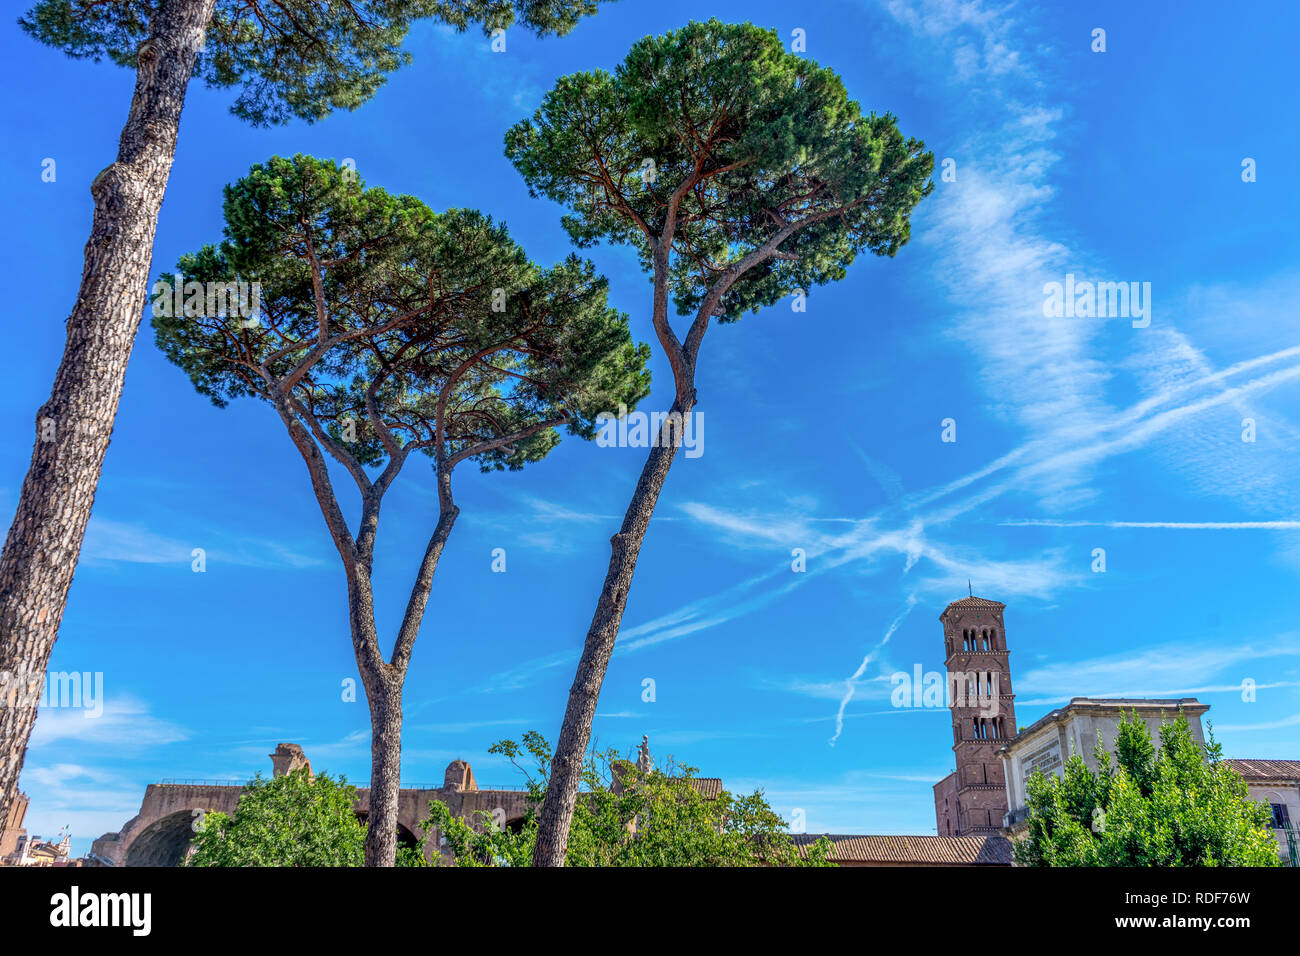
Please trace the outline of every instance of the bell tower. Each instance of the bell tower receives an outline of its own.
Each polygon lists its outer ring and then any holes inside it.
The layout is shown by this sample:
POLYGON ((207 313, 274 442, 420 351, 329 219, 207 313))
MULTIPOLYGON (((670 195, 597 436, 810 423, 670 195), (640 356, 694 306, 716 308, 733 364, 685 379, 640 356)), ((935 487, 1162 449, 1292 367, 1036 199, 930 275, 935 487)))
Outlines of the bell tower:
POLYGON ((995 752, 1017 733, 1002 603, 972 596, 950 603, 940 616, 944 635, 948 702, 952 719, 955 771, 934 787, 938 835, 998 834, 1008 809, 1003 767, 995 752))

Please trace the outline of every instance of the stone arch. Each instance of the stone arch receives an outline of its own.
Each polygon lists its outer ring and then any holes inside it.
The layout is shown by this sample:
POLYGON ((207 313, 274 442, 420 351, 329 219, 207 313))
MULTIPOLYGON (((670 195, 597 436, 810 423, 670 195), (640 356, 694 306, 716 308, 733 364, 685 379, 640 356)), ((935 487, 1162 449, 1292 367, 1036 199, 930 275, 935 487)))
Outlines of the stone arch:
MULTIPOLYGON (((415 847, 420 845, 420 838, 407 826, 399 820, 397 828, 398 847, 415 847)), ((354 811, 356 817, 363 827, 368 827, 368 811, 359 809, 354 811)))
POLYGON ((188 854, 194 833, 193 825, 197 818, 195 810, 188 809, 178 811, 159 818, 144 828, 128 845, 123 863, 127 866, 154 867, 169 867, 181 865, 188 854))
POLYGON ((193 824, 199 813, 218 811, 234 815, 242 788, 234 785, 203 785, 151 784, 147 788, 139 813, 116 833, 106 833, 94 841, 90 853, 90 858, 100 865, 162 866, 176 865, 183 860, 193 833, 193 824))

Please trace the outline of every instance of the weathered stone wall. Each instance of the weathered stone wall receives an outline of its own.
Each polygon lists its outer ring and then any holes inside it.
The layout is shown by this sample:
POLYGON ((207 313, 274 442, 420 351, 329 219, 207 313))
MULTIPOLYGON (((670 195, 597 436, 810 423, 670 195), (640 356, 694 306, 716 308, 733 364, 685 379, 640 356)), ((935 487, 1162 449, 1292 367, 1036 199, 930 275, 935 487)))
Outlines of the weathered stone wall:
POLYGON ((934 786, 934 797, 937 826, 937 836, 949 836, 956 835, 960 829, 960 823, 957 817, 957 797, 956 776, 955 772, 950 774, 934 786))
POLYGON ((195 830, 195 825, 205 813, 216 811, 234 814, 242 788, 234 786, 151 784, 146 789, 140 812, 117 833, 106 833, 92 843, 91 859, 116 865, 145 866, 177 865, 183 860, 186 847, 195 830))
MULTIPOLYGON (((95 840, 91 848, 92 861, 104 865, 127 866, 173 866, 182 862, 197 821, 205 812, 220 811, 234 816, 242 790, 240 786, 152 784, 147 787, 139 813, 117 833, 108 833, 95 840)), ((402 839, 417 841, 423 836, 418 824, 429 816, 428 805, 433 799, 445 803, 456 817, 467 818, 482 810, 501 826, 518 825, 528 808, 526 792, 509 790, 477 790, 470 765, 458 760, 448 770, 447 779, 456 781, 453 785, 430 789, 401 789, 398 818, 402 839)), ((451 862, 435 827, 424 847, 428 862, 451 862)), ((370 788, 360 788, 354 808, 361 819, 368 817, 370 788)), ((292 756, 294 764, 309 766, 299 747, 295 753, 278 750, 273 759, 292 756)))

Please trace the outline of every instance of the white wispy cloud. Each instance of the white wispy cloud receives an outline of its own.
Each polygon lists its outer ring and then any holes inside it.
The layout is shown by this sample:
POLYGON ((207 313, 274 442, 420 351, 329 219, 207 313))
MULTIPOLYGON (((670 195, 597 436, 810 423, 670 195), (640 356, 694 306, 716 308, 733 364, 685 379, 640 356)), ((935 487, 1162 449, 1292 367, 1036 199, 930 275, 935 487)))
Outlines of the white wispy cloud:
POLYGON ((1281 520, 1277 521, 1196 522, 1148 521, 1100 521, 1045 519, 1011 519, 999 523, 1005 526, 1036 526, 1066 528, 1087 527, 1205 530, 1300 530, 1300 521, 1281 520))
POLYGON ((83 709, 63 707, 43 707, 39 710, 29 746, 31 751, 39 751, 63 740, 74 740, 83 745, 104 745, 125 750, 143 750, 186 739, 189 733, 179 725, 152 715, 148 704, 128 695, 110 693, 105 697, 99 717, 88 716, 83 709))
POLYGON ((1075 696, 1168 696, 1181 690, 1183 694, 1206 688, 1206 682, 1215 677, 1229 676, 1239 692, 1244 678, 1259 679, 1268 674, 1264 661, 1300 656, 1300 642, 1295 634, 1264 641, 1199 643, 1181 642, 1156 645, 1134 653, 1117 653, 1079 660, 1058 662, 1034 667, 1015 677, 1015 689, 1019 695, 1045 697, 1049 703, 1075 696), (1152 690, 1162 690, 1164 694, 1152 694, 1152 690))
POLYGON ((1232 724, 1216 725, 1215 730, 1227 732, 1244 732, 1273 730, 1300 725, 1300 712, 1279 720, 1249 724, 1232 724))
POLYGON ((29 758, 22 774, 22 786, 31 801, 24 823, 29 833, 47 839, 54 838, 61 829, 66 828, 75 841, 93 839, 103 834, 116 832, 139 812, 144 790, 139 782, 122 773, 74 763, 38 764, 29 758))
POLYGON ((559 502, 520 492, 506 492, 502 495, 509 503, 507 507, 495 509, 489 512, 479 511, 469 514, 466 519, 474 525, 492 530, 507 540, 514 539, 531 551, 553 554, 566 554, 607 537, 621 520, 621 516, 578 509, 559 502))
MULTIPOLYGON (((1000 473, 1011 488, 1037 496, 1050 512, 1081 506, 1098 496, 1090 481, 1096 466, 1115 455, 1143 448, 1208 488, 1258 508, 1276 501, 1293 482, 1278 479, 1285 470, 1261 467, 1261 459, 1277 451, 1263 449, 1249 458, 1224 453, 1238 436, 1229 429, 1203 427, 1204 416, 1226 406, 1244 412, 1266 392, 1300 380, 1295 347, 1247 360, 1220 371, 1171 323, 1191 309, 1257 313, 1242 302, 1257 298, 1289 310, 1296 282, 1184 299, 1169 293, 1162 319, 1145 329, 1123 329, 1119 347, 1113 331, 1128 321, 1044 319, 1042 286, 1072 271, 1082 278, 1110 272, 1087 249, 1069 248, 1056 233, 1051 216, 1054 195, 1050 177, 1058 157, 1051 144, 1065 112, 1046 98, 1057 84, 1043 82, 1042 51, 1037 51, 1014 5, 980 3, 973 0, 924 0, 918 3, 886 2, 883 7, 901 24, 926 41, 928 58, 937 42, 953 52, 952 86, 960 89, 963 103, 997 103, 1000 109, 968 109, 968 116, 993 118, 993 123, 974 122, 963 142, 944 149, 957 163, 956 182, 941 182, 918 214, 926 224, 918 239, 933 256, 936 277, 951 293, 953 336, 974 356, 992 405, 1033 436, 1022 447, 935 494, 941 497, 1000 473), (1136 388, 1144 398, 1122 413, 1113 411, 1107 393, 1121 370, 1127 377, 1122 389, 1136 388), (1106 358, 1106 345, 1121 349, 1119 362, 1106 358), (1248 374, 1280 362, 1284 367, 1257 376, 1248 374)), ((1006 487, 997 485, 953 506, 958 515, 997 497, 1006 487)))
MULTIPOLYGON (((1058 548, 1011 561, 954 539, 953 524, 1012 494, 1039 501, 1051 514, 1076 509, 1100 497, 1092 482, 1099 466, 1119 455, 1163 449, 1174 459, 1188 429, 1226 408, 1238 410, 1274 390, 1300 383, 1300 347, 1283 348, 1217 369, 1180 333, 1160 328, 1132 329, 1123 321, 1044 319, 1042 286, 1072 271, 1081 278, 1107 274, 1088 250, 1071 248, 1054 232, 1052 172, 1059 158, 1053 143, 1066 110, 1052 101, 1039 66, 1044 51, 1030 41, 1012 6, 961 0, 884 3, 892 18, 925 41, 924 69, 932 73, 931 53, 937 44, 952 52, 952 81, 975 124, 945 152, 957 160, 957 182, 941 182, 918 213, 918 242, 930 258, 951 310, 941 319, 956 349, 972 355, 995 412, 1024 431, 1025 440, 966 475, 911 494, 901 494, 901 482, 886 466, 859 453, 865 473, 886 489, 890 506, 859 517, 801 514, 797 507, 763 513, 696 501, 680 507, 687 520, 711 530, 722 546, 762 551, 803 547, 810 562, 806 574, 793 574, 785 563, 623 631, 617 653, 628 653, 724 624, 766 606, 821 574, 851 565, 863 575, 902 568, 909 593, 921 599, 963 591, 968 577, 1000 595, 1050 598, 1063 587, 1083 585, 1085 577, 1058 548), (1117 329, 1124 335, 1124 362, 1106 358, 1104 346, 1117 329), (1128 376, 1114 393, 1139 396, 1121 405, 1109 399, 1115 376, 1128 376)), ((1287 518, 1268 515, 1259 520, 1178 523, 1172 515, 1115 526, 1291 530, 1287 518)), ((1230 493, 1235 466, 1215 471, 1211 455, 1201 477, 1230 493)), ((530 674, 559 662, 551 658, 523 667, 530 674)))
POLYGON ((205 562, 212 567, 225 565, 282 570, 318 567, 326 562, 325 556, 302 553, 273 540, 250 538, 231 538, 224 533, 209 531, 197 532, 188 540, 158 533, 139 523, 124 522, 92 516, 88 524, 81 554, 82 560, 92 564, 130 563, 189 567, 194 559, 193 549, 203 548, 205 562))
MULTIPOLYGON (((1287 348, 1216 370, 1202 360, 1186 375, 1172 369, 1193 350, 1183 338, 1180 354, 1157 332, 1138 349, 1148 370, 1143 397, 1126 408, 1111 408, 1106 395, 1112 372, 1100 358, 1096 339, 1106 323, 1043 319, 1042 286, 1070 270, 1082 274, 1096 268, 1083 252, 1069 249, 1041 227, 1054 192, 1045 179, 1057 157, 1050 146, 1063 110, 1041 99, 1043 87, 1030 61, 1015 53, 1017 25, 1002 6, 934 0, 917 4, 886 3, 887 10, 901 23, 932 40, 940 37, 953 48, 958 84, 984 83, 976 94, 996 97, 1006 108, 989 114, 1008 118, 995 128, 974 130, 958 164, 957 181, 939 185, 920 241, 934 250, 939 279, 949 287, 961 346, 976 352, 988 394, 1033 437, 973 473, 905 500, 912 521, 902 527, 888 527, 881 513, 856 519, 847 532, 816 534, 809 520, 790 515, 739 514, 707 503, 690 503, 682 509, 694 520, 723 532, 730 547, 746 540, 755 547, 807 546, 809 557, 827 555, 823 569, 886 551, 906 555, 905 573, 921 563, 927 571, 908 588, 953 592, 975 568, 983 586, 1010 595, 1030 593, 1045 597, 1080 575, 1065 573, 1059 552, 1024 561, 1002 562, 935 541, 926 529, 952 522, 1012 492, 1033 494, 1053 510, 1077 507, 1096 496, 1087 484, 1094 467, 1113 456, 1142 448, 1222 406, 1232 406, 1300 378, 1300 349, 1287 348), (968 488, 972 493, 956 501, 951 496, 968 488), (986 82, 1015 76, 1012 83, 986 82)), ((1290 529, 1289 521, 1237 522, 1124 522, 1114 526, 1290 529)), ((836 716, 838 736, 853 680, 836 716)), ((1044 519, 1042 525, 1074 526, 1063 519, 1044 519)), ((867 474, 877 477, 880 466, 866 459, 867 474)), ((728 621, 733 615, 718 607, 713 617, 728 621)))

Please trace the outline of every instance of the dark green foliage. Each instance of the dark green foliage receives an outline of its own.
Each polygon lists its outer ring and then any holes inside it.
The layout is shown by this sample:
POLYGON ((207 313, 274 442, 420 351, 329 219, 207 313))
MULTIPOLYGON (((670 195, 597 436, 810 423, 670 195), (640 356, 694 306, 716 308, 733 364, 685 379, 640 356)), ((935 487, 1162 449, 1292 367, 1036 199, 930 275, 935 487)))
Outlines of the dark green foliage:
POLYGON ((1156 750, 1145 722, 1134 713, 1123 721, 1117 731, 1114 767, 1099 735, 1093 754, 1099 770, 1092 772, 1077 753, 1068 758, 1060 778, 1036 772, 1027 781, 1029 813, 1027 835, 1015 844, 1016 861, 1026 866, 1279 866, 1278 848, 1269 829, 1270 813, 1267 805, 1252 801, 1243 779, 1221 760, 1221 746, 1211 738, 1207 746, 1195 741, 1185 715, 1160 725, 1160 751, 1156 750))
MULTIPOLYGON (((695 767, 675 766, 643 773, 612 750, 589 758, 583 774, 584 791, 577 802, 568 847, 567 866, 826 866, 831 843, 823 838, 810 846, 806 860, 800 858, 782 820, 769 806, 760 791, 741 797, 725 791, 710 797, 694 785, 695 767)), ((526 732, 522 746, 511 740, 500 740, 489 752, 506 756, 522 771, 528 784, 530 809, 522 825, 507 830, 496 827, 490 814, 480 811, 470 820, 455 818, 444 804, 431 800, 429 819, 420 825, 427 831, 436 826, 461 866, 531 866, 537 830, 536 811, 545 794, 552 750, 540 733, 526 732), (532 767, 521 766, 520 759, 531 759, 532 767)))
POLYGON ((606 306, 606 281, 575 256, 547 270, 532 264, 503 227, 475 210, 432 211, 417 199, 363 186, 353 173, 324 160, 274 157, 225 190, 226 240, 181 258, 176 271, 156 287, 154 327, 158 346, 189 375, 196 389, 220 405, 234 397, 253 396, 275 403, 284 395, 322 441, 367 465, 377 464, 396 448, 421 451, 450 465, 471 456, 485 469, 512 468, 543 458, 558 441, 553 425, 562 422, 575 436, 594 437, 596 415, 624 403, 631 407, 648 392, 647 347, 632 344, 625 317, 606 306), (226 283, 238 280, 261 283, 261 302, 256 324, 236 314, 174 315, 167 289, 192 281, 226 283))
MULTIPOLYGON (((218 0, 194 74, 211 87, 240 89, 232 112, 257 125, 281 123, 295 117, 314 122, 336 108, 354 109, 375 94, 390 73, 411 60, 400 47, 413 23, 424 18, 442 21, 461 31, 480 23, 485 33, 518 22, 537 35, 566 35, 582 17, 596 13, 597 0, 277 0, 218 0)), ((18 22, 31 36, 74 57, 108 58, 121 66, 135 67, 138 48, 148 35, 150 18, 162 0, 39 0, 18 22)))
POLYGON ((724 271, 788 225, 804 223, 773 256, 754 266, 727 291, 715 313, 730 321, 795 291, 839 279, 860 250, 891 256, 909 239, 911 210, 932 188, 933 158, 918 140, 903 138, 892 115, 863 115, 834 72, 785 50, 775 31, 712 20, 639 41, 612 74, 600 70, 561 77, 536 113, 507 132, 506 151, 535 194, 542 194, 573 209, 563 222, 576 243, 584 247, 602 239, 637 246, 648 270, 652 266, 653 246, 672 223, 672 289, 679 312, 696 308, 724 271), (645 182, 646 163, 653 163, 654 181, 645 182))

